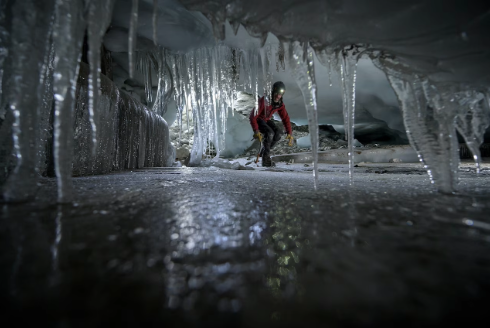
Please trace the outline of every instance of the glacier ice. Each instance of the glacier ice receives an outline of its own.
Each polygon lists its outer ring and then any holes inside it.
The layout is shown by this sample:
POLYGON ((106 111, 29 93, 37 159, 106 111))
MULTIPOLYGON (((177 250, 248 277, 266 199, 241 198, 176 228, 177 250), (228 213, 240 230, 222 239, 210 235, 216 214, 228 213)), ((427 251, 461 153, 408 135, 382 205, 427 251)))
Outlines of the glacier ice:
POLYGON ((354 155, 353 151, 355 118, 355 101, 356 97, 355 93, 357 60, 358 60, 359 52, 356 47, 352 47, 349 49, 343 49, 337 53, 337 60, 340 65, 342 91, 344 123, 344 127, 345 135, 348 141, 349 157, 349 174, 350 182, 352 185, 353 179, 354 155))
POLYGON ((317 189, 318 183, 318 129, 317 108, 317 104, 316 100, 317 96, 317 92, 315 78, 313 51, 307 44, 302 45, 298 42, 289 43, 288 53, 289 51, 289 64, 295 78, 303 94, 305 105, 307 112, 313 159, 314 188, 317 189))
MULTIPOLYGON (((176 103, 179 127, 195 130, 190 165, 199 165, 207 149, 214 149, 218 158, 226 148, 225 134, 233 116, 238 89, 251 93, 256 104, 261 93, 268 95, 272 81, 271 69, 275 58, 277 71, 289 68, 297 80, 305 100, 313 152, 318 152, 318 104, 314 61, 315 57, 332 72, 332 66, 341 70, 345 125, 351 156, 353 146, 357 50, 362 47, 385 72, 398 97, 411 144, 417 151, 438 189, 449 193, 456 189, 459 163, 456 130, 460 133, 473 153, 477 169, 480 161, 479 146, 489 122, 489 91, 482 76, 485 66, 480 53, 486 36, 475 33, 475 26, 485 23, 480 19, 471 21, 476 9, 468 9, 463 39, 455 38, 444 27, 444 18, 452 18, 453 12, 442 13, 413 27, 412 33, 404 34, 409 18, 424 11, 434 14, 434 8, 418 0, 409 13, 401 10, 396 21, 387 15, 392 7, 386 6, 373 16, 377 24, 367 24, 365 18, 356 16, 347 3, 324 2, 314 12, 310 4, 292 0, 285 19, 267 3, 221 0, 212 2, 181 0, 188 8, 201 11, 209 20, 218 43, 212 47, 205 28, 206 24, 194 13, 186 12, 189 31, 195 31, 197 36, 189 44, 181 37, 169 38, 173 16, 166 17, 168 30, 157 29, 164 22, 161 1, 119 1, 112 21, 120 31, 126 30, 129 76, 141 73, 145 88, 145 100, 155 113, 142 115, 142 122, 154 115, 163 115, 172 99, 176 103), (243 27, 251 35, 260 39, 259 46, 239 48, 225 45, 225 21, 230 20, 235 35, 243 27), (153 7, 149 25, 139 17, 141 8, 153 7), (129 16, 121 23, 120 12, 129 5, 129 16), (429 36, 423 36, 422 32, 432 26, 439 27, 429 36), (171 52, 161 40, 166 38, 175 46, 171 52), (445 41, 442 46, 429 41, 438 36, 445 41), (352 23, 349 33, 343 33, 346 20, 352 23), (278 44, 271 44, 268 32, 274 33, 278 44), (155 96, 153 88, 153 77, 159 83, 155 96), (432 53, 434 60, 425 60, 423 54, 432 53), (469 53, 477 64, 467 65, 469 53), (382 28, 386 33, 373 33, 373 29, 382 28), (389 53, 397 54, 396 59, 390 58, 389 53), (460 69, 457 64, 464 64, 466 70, 460 69), (403 42, 396 42, 403 33, 403 42)), ((73 154, 73 109, 75 105, 75 90, 84 31, 88 27, 90 78, 88 99, 94 153, 97 133, 105 134, 95 124, 100 121, 94 109, 99 101, 100 46, 116 0, 93 1, 75 0, 70 1, 48 0, 42 3, 29 0, 0 2, 0 101, 3 119, 8 122, 2 107, 8 105, 11 115, 16 166, 5 187, 4 198, 21 200, 32 197, 43 154, 41 144, 49 137, 46 131, 46 118, 51 102, 49 96, 51 87, 55 95, 54 140, 54 158, 61 202, 72 199, 70 171, 73 154), (5 12, 12 14, 7 23, 5 12)), ((174 1, 167 0, 163 4, 176 4, 174 14, 183 8, 174 1)), ((317 176, 315 163, 315 188, 317 176)))
POLYGON ((75 105, 75 88, 78 75, 78 63, 79 63, 84 31, 86 26, 86 19, 83 15, 84 2, 80 0, 68 2, 59 0, 56 7, 57 13, 53 41, 55 45, 56 53, 54 64, 54 82, 55 108, 54 131, 54 158, 56 174, 58 182, 58 200, 61 202, 67 202, 71 201, 73 196, 71 175, 72 171, 73 145, 73 113, 75 105))
POLYGON ((134 77, 135 69, 135 51, 137 39, 138 17, 138 12, 139 0, 132 0, 132 3, 130 21, 128 46, 129 66, 129 75, 132 79, 134 77))
POLYGON ((100 50, 103 37, 112 17, 112 11, 116 0, 101 0, 99 1, 92 1, 88 3, 87 25, 88 35, 88 53, 90 69, 89 82, 89 114, 92 132, 92 142, 91 140, 92 151, 95 155, 96 150, 97 140, 96 111, 100 94, 100 80, 101 52, 100 50))
POLYGON ((17 162, 14 170, 8 178, 5 188, 4 196, 6 200, 15 201, 23 201, 33 197, 37 188, 37 156, 38 130, 33 127, 38 127, 39 117, 39 106, 41 105, 43 72, 41 63, 46 59, 50 49, 48 42, 52 24, 53 6, 53 0, 40 2, 31 0, 17 1, 12 4, 11 40, 9 49, 10 69, 8 76, 9 89, 8 94, 3 96, 15 118, 12 128, 13 132, 14 150, 17 162), (23 74, 26 70, 30 74, 23 74))
POLYGON ((431 81, 426 77, 411 73, 407 67, 390 58, 378 58, 377 63, 383 67, 399 99, 403 112, 404 122, 411 145, 415 148, 426 168, 432 181, 441 192, 451 193, 456 190, 458 181, 459 149, 457 141, 456 129, 461 133, 474 156, 477 168, 479 171, 479 147, 483 140, 483 135, 489 124, 488 106, 484 102, 484 94, 467 86, 453 83, 447 84, 431 81))

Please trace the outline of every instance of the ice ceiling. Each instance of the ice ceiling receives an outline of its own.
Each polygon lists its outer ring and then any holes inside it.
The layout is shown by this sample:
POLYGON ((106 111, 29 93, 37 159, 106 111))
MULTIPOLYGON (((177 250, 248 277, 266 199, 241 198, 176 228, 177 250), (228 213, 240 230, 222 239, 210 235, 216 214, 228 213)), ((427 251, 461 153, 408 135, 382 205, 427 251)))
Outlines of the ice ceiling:
POLYGON ((168 117, 174 107, 179 125, 190 119, 194 127, 194 142, 190 164, 198 165, 207 144, 213 143, 219 152, 223 148, 227 122, 239 89, 258 96, 268 92, 273 80, 283 80, 287 87, 286 105, 294 122, 309 125, 313 154, 318 150, 318 123, 331 124, 347 133, 351 155, 356 123, 365 123, 390 129, 401 129, 402 116, 408 139, 427 168, 429 174, 440 191, 451 192, 456 188, 459 161, 456 130, 463 136, 478 165, 480 157, 478 148, 489 123, 490 49, 490 5, 483 2, 447 1, 334 0, 330 1, 291 0, 287 1, 229 0, 202 1, 198 0, 46 0, 0 1, 0 57, 3 100, 15 114, 14 139, 18 165, 9 182, 12 190, 27 178, 32 178, 35 157, 30 149, 40 99, 34 95, 26 96, 44 85, 43 73, 52 61, 55 102, 54 152, 60 195, 69 184, 72 111, 74 107, 72 90, 78 73, 78 66, 85 29, 88 36, 90 73, 89 103, 94 145, 97 137, 97 127, 93 118, 98 99, 98 73, 100 69, 100 43, 110 51, 115 63, 114 80, 120 88, 137 94, 155 112, 168 117))

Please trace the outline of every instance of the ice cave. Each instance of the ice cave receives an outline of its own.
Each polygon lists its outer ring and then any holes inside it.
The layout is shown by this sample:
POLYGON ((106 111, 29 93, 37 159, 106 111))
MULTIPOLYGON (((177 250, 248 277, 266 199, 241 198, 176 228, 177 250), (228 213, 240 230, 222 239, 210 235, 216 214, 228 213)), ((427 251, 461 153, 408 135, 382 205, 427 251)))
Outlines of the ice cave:
POLYGON ((0 286, 2 320, 10 327, 40 325, 51 327, 362 327, 370 326, 436 327, 454 324, 469 326, 486 321, 490 293, 490 3, 458 0, 269 0, 0 0, 0 286))

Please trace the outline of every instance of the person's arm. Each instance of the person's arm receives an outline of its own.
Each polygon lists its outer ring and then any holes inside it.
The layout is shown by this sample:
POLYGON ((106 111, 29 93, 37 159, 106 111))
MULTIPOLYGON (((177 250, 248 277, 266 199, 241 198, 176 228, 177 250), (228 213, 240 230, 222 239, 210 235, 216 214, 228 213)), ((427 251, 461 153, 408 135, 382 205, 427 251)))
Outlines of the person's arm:
POLYGON ((278 111, 278 113, 281 119, 287 134, 292 135, 292 129, 289 116, 286 110, 285 105, 283 105, 278 111))

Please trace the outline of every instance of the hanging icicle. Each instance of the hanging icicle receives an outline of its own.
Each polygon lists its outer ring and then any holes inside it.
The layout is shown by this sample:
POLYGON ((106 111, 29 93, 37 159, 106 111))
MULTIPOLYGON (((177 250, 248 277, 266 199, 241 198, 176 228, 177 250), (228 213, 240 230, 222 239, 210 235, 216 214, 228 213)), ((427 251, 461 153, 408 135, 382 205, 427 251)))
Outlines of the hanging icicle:
POLYGON ((159 45, 158 44, 157 26, 158 24, 158 0, 153 0, 153 14, 152 18, 153 36, 153 41, 155 46, 159 45))
POLYGON ((7 1, 2 1, 0 4, 0 108, 4 108, 3 94, 4 90, 3 81, 3 77, 5 72, 5 68, 4 63, 8 56, 9 51, 8 46, 10 37, 9 32, 6 27, 6 9, 7 1))
POLYGON ((311 47, 308 47, 306 55, 306 61, 303 61, 304 53, 304 47, 298 42, 293 42, 289 44, 289 65, 292 71, 292 73, 303 95, 307 112, 313 162, 314 187, 316 191, 318 187, 318 148, 319 144, 318 139, 317 94, 314 65, 314 56, 311 47))
POLYGON ((255 107, 255 115, 257 115, 258 111, 258 101, 259 97, 258 88, 258 74, 259 76, 258 69, 258 50, 254 48, 251 48, 249 52, 249 58, 251 66, 252 72, 252 78, 253 94, 255 102, 254 109, 255 107))
POLYGON ((37 130, 39 118, 39 108, 42 98, 40 84, 44 79, 41 63, 45 63, 50 49, 50 34, 54 4, 53 0, 42 1, 26 0, 24 1, 15 1, 11 6, 11 23, 9 57, 10 61, 10 71, 6 77, 9 85, 7 94, 3 95, 9 105, 10 114, 15 118, 12 127, 16 165, 14 170, 10 175, 4 187, 4 200, 13 202, 34 198, 37 188, 37 147, 38 139, 37 130))
POLYGON ((380 58, 373 61, 378 65, 383 68, 399 100, 403 113, 403 117, 407 135, 412 146, 417 152, 420 160, 424 165, 432 182, 436 185, 437 189, 444 193, 452 193, 455 189, 458 181, 459 150, 454 123, 456 113, 453 106, 446 107, 447 103, 433 84, 432 86, 425 77, 420 77, 411 73, 402 65, 390 58, 380 58))
POLYGON ((129 50, 128 48, 129 64, 129 72, 130 78, 134 78, 135 68, 135 50, 137 41, 138 19, 138 8, 139 0, 132 0, 132 6, 130 20, 129 39, 128 44, 129 50))
POLYGON ((73 113, 75 105, 75 87, 78 75, 78 69, 81 50, 86 21, 82 15, 84 6, 83 0, 67 2, 68 1, 58 0, 57 5, 55 32, 53 36, 56 51, 56 55, 54 63, 55 76, 54 83, 55 105, 54 134, 54 155, 55 167, 58 184, 58 202, 68 202, 72 200, 72 182, 73 138, 73 113))
POLYGON ((358 52, 355 47, 351 47, 351 49, 344 49, 338 53, 338 61, 340 64, 340 69, 342 92, 343 106, 344 126, 345 136, 348 141, 349 175, 351 185, 353 181, 354 155, 353 147, 354 139, 355 109, 355 95, 356 73, 357 62, 358 58, 357 56, 358 52))
POLYGON ((88 96, 89 104, 88 108, 89 114, 89 118, 92 135, 90 147, 91 147, 93 157, 96 153, 97 137, 97 122, 98 122, 96 109, 98 105, 98 101, 100 94, 100 84, 101 46, 103 37, 112 17, 112 12, 115 0, 100 0, 98 1, 92 1, 89 3, 88 18, 88 41, 89 47, 88 56, 90 69, 89 78, 89 83, 88 96))
POLYGON ((153 54, 148 52, 136 52, 136 69, 142 73, 145 92, 145 98, 147 106, 150 106, 153 101, 152 75, 152 69, 154 65, 153 62, 153 54))
POLYGON ((167 53, 165 49, 162 49, 154 53, 155 61, 157 65, 158 90, 155 99, 153 106, 153 111, 162 116, 166 113, 168 104, 170 99, 172 98, 174 89, 173 84, 173 78, 167 63, 167 53))
POLYGON ((276 53, 276 69, 278 73, 282 67, 282 71, 285 71, 285 55, 284 44, 281 40, 279 43, 278 49, 276 53))
POLYGON ((332 81, 331 74, 334 68, 333 67, 333 63, 331 62, 337 62, 337 59, 335 58, 335 54, 331 48, 327 48, 323 49, 315 49, 315 53, 317 57, 317 58, 322 65, 327 68, 328 72, 329 82, 329 86, 332 86, 332 81))
POLYGON ((263 72, 263 82, 264 94, 266 97, 270 97, 271 93, 272 85, 272 80, 273 76, 270 68, 271 64, 271 56, 272 52, 270 44, 269 46, 265 47, 260 50, 261 61, 263 72))
POLYGON ((480 173, 481 165, 481 156, 480 147, 484 140, 484 135, 488 126, 490 125, 490 112, 484 94, 473 90, 470 90, 457 93, 453 96, 458 98, 458 109, 455 122, 457 131, 463 136, 466 144, 472 153, 476 168, 477 173, 480 173))
POLYGON ((42 77, 39 84, 44 87, 43 88, 41 99, 39 118, 39 136, 37 137, 39 141, 37 145, 37 156, 38 158, 37 167, 40 173, 46 172, 48 168, 48 162, 47 158, 46 145, 51 136, 50 135, 50 131, 51 127, 50 118, 54 102, 53 95, 54 68, 55 48, 53 40, 53 33, 55 18, 53 14, 53 21, 51 27, 51 33, 48 43, 50 44, 50 48, 46 55, 42 70, 42 77))

